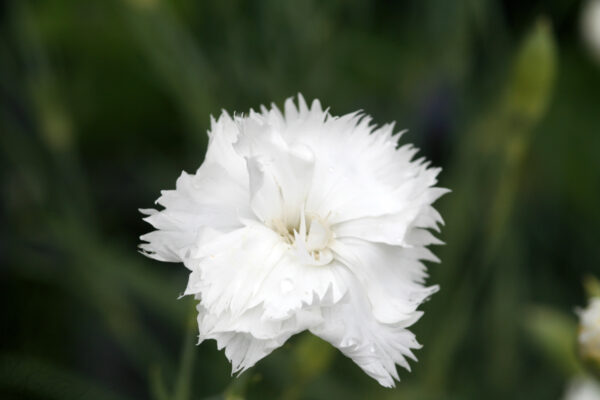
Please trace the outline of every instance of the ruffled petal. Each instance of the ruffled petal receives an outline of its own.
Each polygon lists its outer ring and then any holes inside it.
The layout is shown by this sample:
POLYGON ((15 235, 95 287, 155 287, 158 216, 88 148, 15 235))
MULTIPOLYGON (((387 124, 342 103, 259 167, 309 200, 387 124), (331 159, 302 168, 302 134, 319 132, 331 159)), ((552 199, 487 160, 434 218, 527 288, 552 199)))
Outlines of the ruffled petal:
POLYGON ((271 337, 259 338, 248 332, 240 329, 234 326, 228 328, 226 323, 231 321, 231 318, 227 319, 225 315, 217 315, 211 314, 200 305, 198 307, 199 343, 207 339, 213 339, 217 341, 217 346, 219 350, 225 349, 226 356, 232 365, 232 373, 241 372, 252 366, 258 361, 269 354, 275 349, 281 346, 290 336, 297 332, 282 332, 271 337))
MULTIPOLYGON (((432 215, 427 222, 418 216, 429 214, 431 208, 430 203, 449 191, 444 189, 434 188, 428 188, 415 199, 406 199, 401 211, 394 213, 371 217, 365 217, 347 220, 331 226, 338 238, 352 237, 374 242, 400 246, 410 246, 415 239, 412 232, 417 226, 437 229, 437 224, 443 221, 436 219, 436 215, 432 215)), ((419 230, 421 236, 426 235, 428 240, 424 245, 435 243, 442 243, 425 230, 419 230)))
POLYGON ((259 219, 266 223, 278 219, 293 225, 299 223, 299 211, 304 205, 312 182, 314 162, 314 155, 308 147, 300 145, 289 145, 277 130, 267 124, 263 117, 257 114, 250 118, 240 121, 240 130, 244 133, 234 146, 237 152, 246 159, 249 175, 249 185, 251 206, 259 219))
POLYGON ((147 216, 144 220, 154 226, 158 230, 139 237, 145 243, 139 246, 148 256, 162 261, 181 262, 186 258, 186 253, 192 249, 203 235, 206 228, 227 232, 242 227, 242 220, 253 217, 249 205, 247 187, 231 178, 228 172, 218 164, 204 164, 194 176, 183 172, 177 181, 176 189, 163 191, 157 203, 165 208, 161 211, 155 210, 146 210, 147 216))
POLYGON ((421 260, 435 261, 434 256, 424 248, 404 248, 377 243, 372 243, 357 239, 344 239, 335 241, 332 247, 337 259, 347 267, 361 284, 372 307, 372 315, 379 321, 386 323, 393 323, 407 319, 414 313, 419 305, 439 289, 437 286, 426 287, 422 284, 427 275, 426 269, 421 260))
POLYGON ((342 266, 338 263, 317 267, 300 262, 287 244, 273 231, 258 224, 252 224, 241 229, 218 237, 198 249, 185 263, 192 271, 185 294, 199 294, 205 307, 218 316, 228 311, 234 316, 242 315, 248 309, 259 307, 262 320, 285 320, 301 309, 336 302, 344 295, 346 288, 340 284, 336 274, 342 266))
POLYGON ((394 387, 394 379, 399 380, 396 368, 396 363, 410 371, 410 367, 406 358, 416 359, 412 351, 421 347, 411 332, 406 329, 420 318, 421 312, 415 312, 407 315, 405 319, 392 324, 383 323, 377 320, 371 311, 368 299, 362 284, 350 271, 345 271, 341 277, 349 289, 344 300, 330 307, 323 308, 322 313, 324 322, 309 331, 340 349, 346 356, 350 358, 370 376, 386 387, 394 387))

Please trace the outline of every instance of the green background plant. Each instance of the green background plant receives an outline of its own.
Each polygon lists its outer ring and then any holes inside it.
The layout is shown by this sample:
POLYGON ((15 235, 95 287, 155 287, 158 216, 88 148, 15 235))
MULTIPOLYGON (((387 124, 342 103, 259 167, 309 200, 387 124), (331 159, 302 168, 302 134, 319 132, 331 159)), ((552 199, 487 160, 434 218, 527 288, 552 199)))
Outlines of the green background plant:
POLYGON ((575 307, 586 303, 582 280, 585 274, 600 275, 600 207, 600 66, 582 42, 579 25, 582 4, 575 1, 426 0, 413 2, 226 0, 216 2, 143 0, 37 1, 7 1, 0 6, 0 297, 3 307, 0 328, 0 393, 2 398, 180 399, 364 399, 542 399, 559 397, 567 380, 582 369, 575 357, 575 307), (409 128, 402 141, 414 142, 437 165, 442 165, 441 185, 454 191, 437 202, 446 224, 440 235, 447 245, 435 248, 443 263, 430 266, 430 281, 443 289, 424 305, 425 316, 413 327, 423 346, 411 373, 400 371, 401 381, 395 390, 381 388, 338 352, 311 335, 299 335, 237 379, 231 377, 228 362, 212 341, 195 348, 194 301, 177 298, 185 288, 187 272, 180 266, 155 262, 137 254, 138 236, 150 230, 136 210, 152 206, 161 189, 171 188, 181 170, 194 171, 203 160, 209 117, 222 109, 243 111, 297 94, 319 99, 337 115, 363 108, 380 124, 396 119, 398 128, 409 128))

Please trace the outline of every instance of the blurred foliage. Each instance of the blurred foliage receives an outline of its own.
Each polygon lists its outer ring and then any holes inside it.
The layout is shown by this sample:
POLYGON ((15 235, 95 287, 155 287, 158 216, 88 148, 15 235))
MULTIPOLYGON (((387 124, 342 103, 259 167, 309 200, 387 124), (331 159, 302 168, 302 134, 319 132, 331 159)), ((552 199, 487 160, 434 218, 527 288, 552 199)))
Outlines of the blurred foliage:
POLYGON ((296 1, 89 0, 84 2, 15 0, 0 3, 0 296, 3 304, 0 349, 0 394, 2 398, 183 399, 341 398, 422 399, 542 399, 559 397, 569 376, 580 371, 574 355, 574 308, 587 302, 580 281, 586 273, 600 275, 599 233, 600 150, 600 67, 581 42, 579 30, 581 2, 564 0, 522 2, 482 0, 400 2, 352 0, 296 1), (237 378, 231 378, 228 362, 212 341, 195 348, 194 301, 176 298, 185 289, 186 273, 180 266, 157 263, 136 254, 137 237, 150 229, 135 210, 149 206, 162 189, 172 187, 181 170, 193 171, 202 163, 209 117, 222 109, 243 111, 297 94, 319 98, 337 115, 363 108, 380 123, 394 120, 434 163, 443 166, 441 185, 454 190, 437 204, 447 223, 440 236, 448 244, 436 250, 443 264, 431 266, 431 281, 443 287, 423 308, 426 315, 413 327, 423 346, 412 372, 400 371, 402 380, 394 390, 382 388, 327 343, 304 333, 237 378))
POLYGON ((578 375, 582 373, 582 368, 576 354, 576 346, 577 324, 574 316, 564 314, 546 307, 536 306, 538 307, 531 307, 524 315, 524 327, 529 334, 532 346, 537 346, 551 364, 567 378, 578 375))
POLYGON ((584 279, 583 283, 585 290, 587 296, 590 300, 595 297, 600 297, 600 280, 599 280, 595 277, 591 275, 586 275, 584 279))

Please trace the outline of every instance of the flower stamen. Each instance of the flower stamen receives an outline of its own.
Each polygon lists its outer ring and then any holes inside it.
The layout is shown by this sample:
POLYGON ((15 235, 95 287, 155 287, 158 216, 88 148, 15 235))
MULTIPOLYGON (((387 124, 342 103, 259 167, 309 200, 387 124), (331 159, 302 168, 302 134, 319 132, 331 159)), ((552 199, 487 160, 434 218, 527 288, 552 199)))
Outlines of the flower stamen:
POLYGON ((284 242, 292 248, 296 248, 298 254, 302 259, 310 264, 321 265, 327 264, 333 259, 333 255, 330 249, 328 248, 333 237, 328 223, 317 215, 313 214, 305 215, 304 210, 301 210, 301 214, 297 224, 292 224, 286 223, 281 219, 272 220, 269 225, 272 229, 280 235, 284 242))

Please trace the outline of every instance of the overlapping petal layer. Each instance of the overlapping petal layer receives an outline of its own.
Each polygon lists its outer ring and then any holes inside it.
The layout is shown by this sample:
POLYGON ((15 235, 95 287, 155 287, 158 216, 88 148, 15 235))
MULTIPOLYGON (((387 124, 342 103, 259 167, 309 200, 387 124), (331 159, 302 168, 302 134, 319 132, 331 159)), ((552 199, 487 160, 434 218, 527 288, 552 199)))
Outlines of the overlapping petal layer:
POLYGON ((437 286, 425 287, 426 269, 422 261, 438 261, 425 246, 441 243, 429 232, 443 221, 431 204, 447 190, 434 187, 439 169, 432 168, 422 159, 415 160, 416 149, 408 145, 398 148, 392 125, 375 128, 361 112, 333 118, 316 100, 309 108, 300 95, 297 106, 289 98, 282 114, 276 106, 242 116, 231 116, 225 112, 211 124, 207 154, 204 162, 194 175, 181 174, 174 191, 163 191, 157 202, 163 210, 145 210, 146 220, 157 229, 143 236, 142 252, 161 261, 182 262, 191 272, 186 293, 198 299, 198 321, 201 340, 214 338, 232 363, 234 371, 243 371, 281 345, 292 335, 307 329, 336 346, 383 386, 392 386, 397 378, 396 365, 410 369, 407 358, 415 359, 412 350, 421 347, 408 329, 421 315, 418 306, 437 290, 437 286))

